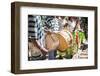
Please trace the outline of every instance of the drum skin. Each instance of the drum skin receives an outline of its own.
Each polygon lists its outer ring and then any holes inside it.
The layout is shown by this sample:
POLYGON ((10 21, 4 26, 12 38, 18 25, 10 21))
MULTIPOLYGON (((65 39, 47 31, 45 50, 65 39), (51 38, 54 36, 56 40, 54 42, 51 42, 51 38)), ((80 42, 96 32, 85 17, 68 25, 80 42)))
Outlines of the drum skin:
POLYGON ((47 33, 45 40, 46 49, 49 51, 53 51, 56 50, 59 44, 59 40, 56 34, 57 33, 47 33))
POLYGON ((61 31, 57 34, 57 36, 59 39, 59 43, 58 50, 64 52, 65 50, 66 49, 71 46, 72 41, 73 37, 71 33, 67 31, 63 31, 65 30, 61 31))

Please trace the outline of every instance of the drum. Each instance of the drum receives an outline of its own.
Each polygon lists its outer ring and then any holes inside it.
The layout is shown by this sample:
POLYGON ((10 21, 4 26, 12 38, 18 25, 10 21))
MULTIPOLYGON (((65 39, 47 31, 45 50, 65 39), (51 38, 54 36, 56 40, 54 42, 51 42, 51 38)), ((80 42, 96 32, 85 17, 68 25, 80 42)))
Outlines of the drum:
POLYGON ((58 50, 63 52, 64 51, 69 47, 70 47, 72 43, 73 37, 71 33, 72 32, 70 32, 66 30, 64 30, 60 31, 58 34, 57 32, 57 36, 59 39, 59 43, 58 50))
POLYGON ((29 60, 28 58, 29 61, 34 60, 42 60, 46 59, 46 57, 38 47, 37 48, 36 42, 32 41, 33 42, 28 42, 28 54, 29 58, 28 56, 29 60))
POLYGON ((45 38, 45 42, 46 48, 48 51, 53 51, 57 49, 59 44, 59 40, 56 34, 57 33, 47 33, 45 38))

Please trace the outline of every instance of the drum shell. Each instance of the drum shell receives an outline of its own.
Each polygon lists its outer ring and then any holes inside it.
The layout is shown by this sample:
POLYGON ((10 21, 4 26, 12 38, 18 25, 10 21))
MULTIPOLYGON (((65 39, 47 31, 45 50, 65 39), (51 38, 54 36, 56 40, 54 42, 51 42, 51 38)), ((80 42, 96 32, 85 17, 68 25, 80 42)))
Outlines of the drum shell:
POLYGON ((59 43, 58 50, 63 52, 64 51, 69 47, 71 46, 73 38, 72 34, 68 31, 62 31, 57 34, 57 35, 59 39, 59 43))

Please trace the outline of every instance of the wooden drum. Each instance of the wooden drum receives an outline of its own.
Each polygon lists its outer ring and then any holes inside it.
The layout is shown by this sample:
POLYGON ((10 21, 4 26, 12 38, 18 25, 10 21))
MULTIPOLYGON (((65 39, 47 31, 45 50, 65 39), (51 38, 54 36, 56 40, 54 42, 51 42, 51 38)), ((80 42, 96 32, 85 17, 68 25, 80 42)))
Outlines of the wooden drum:
POLYGON ((71 33, 71 32, 63 30, 61 31, 58 33, 57 32, 57 36, 59 39, 59 43, 58 50, 64 52, 62 51, 66 51, 64 50, 71 46, 73 38, 73 37, 71 33))

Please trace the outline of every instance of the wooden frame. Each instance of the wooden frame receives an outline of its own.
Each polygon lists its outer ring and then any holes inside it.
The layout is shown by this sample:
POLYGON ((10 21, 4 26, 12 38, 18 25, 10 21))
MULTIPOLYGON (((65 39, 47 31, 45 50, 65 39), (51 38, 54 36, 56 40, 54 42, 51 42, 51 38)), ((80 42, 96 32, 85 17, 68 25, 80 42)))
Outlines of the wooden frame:
POLYGON ((11 4, 11 72, 17 74, 28 73, 32 73, 47 72, 52 72, 61 71, 65 71, 80 70, 93 69, 97 69, 97 55, 98 57, 97 52, 97 32, 98 34, 97 27, 98 29, 97 24, 97 7, 88 6, 84 6, 68 5, 52 4, 39 3, 35 3, 21 2, 14 2, 12 3, 11 4), (20 40, 21 42, 20 37, 20 31, 21 33, 20 28, 20 7, 23 7, 21 6, 32 7, 43 7, 47 8, 45 7, 56 8, 68 9, 72 9, 87 10, 93 10, 95 13, 94 17, 95 16, 94 22, 95 20, 95 24, 94 24, 95 26, 94 31, 95 29, 94 34, 95 36, 94 37, 95 41, 94 39, 95 43, 94 41, 95 46, 94 49, 95 50, 94 57, 94 65, 92 66, 93 65, 89 66, 85 66, 81 67, 82 66, 78 67, 69 67, 55 68, 51 68, 47 69, 49 68, 43 69, 36 69, 32 70, 34 69, 29 70, 31 69, 24 70, 20 70, 20 40))

